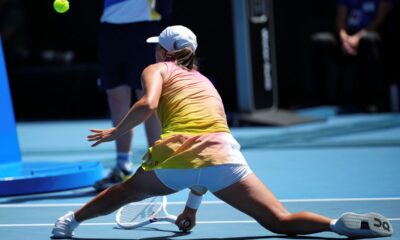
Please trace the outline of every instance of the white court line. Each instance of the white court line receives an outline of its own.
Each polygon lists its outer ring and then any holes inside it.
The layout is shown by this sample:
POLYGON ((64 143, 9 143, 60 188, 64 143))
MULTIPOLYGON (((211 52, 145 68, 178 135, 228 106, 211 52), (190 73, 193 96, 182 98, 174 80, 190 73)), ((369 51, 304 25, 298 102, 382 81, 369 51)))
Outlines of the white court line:
MULTIPOLYGON (((286 203, 296 203, 305 202, 303 203, 312 202, 345 202, 368 201, 399 201, 400 197, 394 197, 390 198, 337 198, 315 199, 283 199, 279 202, 286 203)), ((64 203, 32 204, 0 204, 0 208, 17 208, 40 207, 78 207, 83 205, 86 203, 64 203)), ((222 201, 202 201, 202 205, 223 204, 227 204, 222 201)), ((168 202, 168 205, 183 205, 187 202, 180 201, 176 201, 174 202, 168 202)), ((140 202, 142 203, 134 203, 132 204, 142 205, 147 203, 140 202)))
POLYGON ((316 199, 284 199, 279 201, 284 202, 288 202, 286 203, 295 202, 293 203, 298 202, 345 202, 364 201, 396 201, 400 200, 400 198, 396 197, 391 197, 393 198, 336 198, 316 199))
MULTIPOLYGON (((252 220, 239 220, 235 221, 199 221, 195 223, 197 224, 252 224, 257 223, 256 221, 252 220)), ((54 226, 54 223, 48 223, 44 224, 0 224, 0 227, 50 227, 54 226)), ((118 225, 114 222, 112 223, 83 223, 79 225, 81 226, 109 226, 118 225)), ((158 225, 169 224, 171 223, 163 222, 154 222, 156 223, 151 223, 158 225)), ((389 221, 400 221, 400 218, 388 218, 389 221)))
MULTIPOLYGON (((198 224, 234 224, 253 223, 257 223, 256 221, 252 220, 240 220, 238 221, 199 221, 195 223, 198 224)), ((47 224, 0 224, 0 227, 43 227, 54 226, 54 223, 49 224, 45 223, 47 224)), ((110 223, 83 223, 79 225, 81 226, 101 226, 118 225, 114 222, 110 223)), ((166 224, 170 224, 172 223, 164 222, 155 222, 151 224, 161 225, 166 224)))

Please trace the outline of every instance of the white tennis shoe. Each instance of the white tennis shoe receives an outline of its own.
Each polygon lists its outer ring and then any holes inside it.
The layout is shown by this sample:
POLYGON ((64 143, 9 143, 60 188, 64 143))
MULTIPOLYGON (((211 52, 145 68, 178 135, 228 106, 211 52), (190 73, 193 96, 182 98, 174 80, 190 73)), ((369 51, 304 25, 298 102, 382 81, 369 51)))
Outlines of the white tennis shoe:
POLYGON ((52 233, 53 234, 52 238, 60 239, 61 238, 65 239, 66 238, 72 238, 74 234, 73 230, 80 224, 74 219, 74 212, 68 212, 68 213, 58 219, 55 224, 53 228, 52 233))
POLYGON ((343 214, 336 222, 334 225, 334 229, 336 233, 349 237, 354 238, 362 238, 383 237, 387 237, 393 235, 393 228, 391 224, 388 219, 381 215, 377 213, 358 214, 350 212, 343 214))

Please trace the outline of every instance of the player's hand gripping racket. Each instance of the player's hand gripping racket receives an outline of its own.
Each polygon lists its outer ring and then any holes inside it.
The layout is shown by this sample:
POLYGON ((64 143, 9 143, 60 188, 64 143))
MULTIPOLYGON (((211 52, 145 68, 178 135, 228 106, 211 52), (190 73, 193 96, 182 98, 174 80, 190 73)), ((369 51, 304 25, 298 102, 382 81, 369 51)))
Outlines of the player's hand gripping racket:
MULTIPOLYGON (((160 197, 155 197, 139 202, 134 203, 130 203, 120 208, 117 212, 116 217, 116 221, 119 226, 125 229, 134 229, 156 222, 169 222, 174 224, 177 218, 176 216, 168 213, 166 208, 167 204, 167 200, 166 196, 158 196, 160 197)), ((189 219, 185 219, 179 225, 187 227, 191 224, 189 219)))

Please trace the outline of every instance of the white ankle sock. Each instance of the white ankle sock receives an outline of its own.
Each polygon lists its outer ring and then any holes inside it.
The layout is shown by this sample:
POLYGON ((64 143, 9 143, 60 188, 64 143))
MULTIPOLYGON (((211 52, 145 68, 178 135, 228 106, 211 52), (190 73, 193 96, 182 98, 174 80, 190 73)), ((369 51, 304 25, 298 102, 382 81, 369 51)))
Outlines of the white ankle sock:
POLYGON ((75 228, 79 226, 80 222, 78 222, 75 218, 74 213, 71 221, 71 224, 74 229, 75 228))
MULTIPOLYGON (((344 226, 342 222, 338 221, 340 219, 333 219, 330 223, 330 228, 332 231, 333 232, 338 234, 340 235, 349 236, 351 236, 349 235, 353 233, 348 231, 350 230, 348 229, 344 226)), ((351 230, 354 231, 358 231, 356 230, 351 230)))
POLYGON ((331 219, 330 226, 331 231, 336 233, 341 234, 337 231, 336 226, 336 224, 338 220, 339 219, 333 219, 332 221, 331 219))
POLYGON ((130 152, 118 152, 117 155, 117 167, 121 169, 122 170, 126 171, 131 172, 133 167, 132 158, 132 153, 130 152))

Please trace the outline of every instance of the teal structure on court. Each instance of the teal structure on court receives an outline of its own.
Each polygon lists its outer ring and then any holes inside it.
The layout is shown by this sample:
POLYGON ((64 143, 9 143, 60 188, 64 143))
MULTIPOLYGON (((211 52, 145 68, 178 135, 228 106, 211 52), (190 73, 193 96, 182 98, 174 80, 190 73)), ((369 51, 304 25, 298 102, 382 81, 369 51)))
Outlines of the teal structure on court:
POLYGON ((102 177, 102 167, 101 163, 97 161, 89 162, 78 162, 68 163, 54 160, 54 162, 44 161, 36 161, 28 163, 23 163, 19 144, 12 104, 12 100, 9 88, 7 73, 5 65, 5 60, 2 48, 2 43, 0 37, 0 197, 5 196, 37 193, 64 190, 85 187, 91 185, 102 177))

